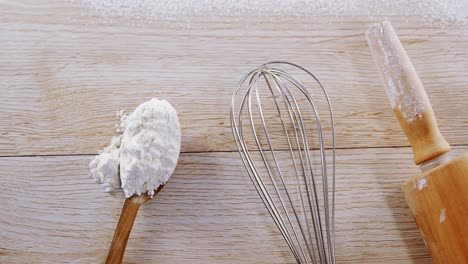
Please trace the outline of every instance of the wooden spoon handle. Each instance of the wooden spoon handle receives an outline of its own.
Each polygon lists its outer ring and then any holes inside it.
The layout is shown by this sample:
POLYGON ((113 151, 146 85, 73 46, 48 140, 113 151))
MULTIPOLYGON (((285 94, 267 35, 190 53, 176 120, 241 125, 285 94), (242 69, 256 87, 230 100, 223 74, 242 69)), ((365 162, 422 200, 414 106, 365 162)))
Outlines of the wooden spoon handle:
POLYGON ((125 250, 130 233, 137 214, 140 206, 150 198, 147 194, 142 196, 133 196, 125 200, 120 217, 106 260, 106 264, 121 264, 125 250))

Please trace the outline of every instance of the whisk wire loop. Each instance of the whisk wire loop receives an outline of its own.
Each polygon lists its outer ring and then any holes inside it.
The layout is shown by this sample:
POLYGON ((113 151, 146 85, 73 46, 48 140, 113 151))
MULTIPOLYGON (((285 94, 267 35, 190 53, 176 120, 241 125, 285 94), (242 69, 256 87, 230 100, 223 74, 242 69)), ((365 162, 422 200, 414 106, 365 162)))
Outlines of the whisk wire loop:
POLYGON ((334 223, 335 213, 335 150, 334 121, 329 97, 319 80, 311 73, 302 67, 288 62, 275 61, 260 66, 243 77, 234 92, 231 103, 231 128, 243 163, 257 192, 291 251, 297 263, 335 263, 335 227, 334 223), (331 134, 331 175, 329 176, 322 123, 317 106, 307 86, 277 66, 291 66, 313 79, 323 93, 329 110, 331 134), (311 136, 308 132, 307 111, 312 113, 317 132, 318 149, 320 157, 320 170, 314 170, 312 150, 312 146, 309 142, 311 136), (291 160, 293 171, 289 172, 282 167, 291 160), (273 103, 271 107, 266 100, 271 98, 273 103), (305 99, 306 104, 301 108, 301 102, 305 99), (266 93, 262 93, 262 87, 266 87, 266 93), (278 140, 284 143, 276 147, 278 140), (287 154, 291 159, 283 158, 287 154), (328 184, 331 177, 331 188, 328 184), (265 85, 259 85, 263 81, 265 85))

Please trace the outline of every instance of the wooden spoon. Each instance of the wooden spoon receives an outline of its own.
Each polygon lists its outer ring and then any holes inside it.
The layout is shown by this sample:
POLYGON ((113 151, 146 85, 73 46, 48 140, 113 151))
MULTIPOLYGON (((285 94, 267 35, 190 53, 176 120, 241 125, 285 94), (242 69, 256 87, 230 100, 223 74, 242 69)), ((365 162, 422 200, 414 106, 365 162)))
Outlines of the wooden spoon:
MULTIPOLYGON (((150 199, 150 195, 144 194, 142 196, 136 195, 129 198, 125 199, 124 205, 120 216, 118 224, 116 228, 112 242, 106 260, 105 264, 120 264, 122 261, 131 230, 140 206, 150 199)), ((154 195, 156 195, 165 185, 160 185, 155 191, 154 195)))

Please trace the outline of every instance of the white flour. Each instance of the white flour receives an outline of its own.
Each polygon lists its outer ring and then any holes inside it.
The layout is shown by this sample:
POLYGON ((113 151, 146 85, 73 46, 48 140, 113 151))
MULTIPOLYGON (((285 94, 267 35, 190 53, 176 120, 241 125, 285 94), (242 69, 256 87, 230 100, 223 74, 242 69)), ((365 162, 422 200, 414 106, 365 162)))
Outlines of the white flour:
POLYGON ((364 16, 370 19, 389 19, 393 16, 403 17, 408 20, 418 19, 427 24, 445 26, 455 25, 463 27, 468 26, 468 1, 464 0, 394 0, 390 1, 386 0, 150 0, 71 0, 79 3, 92 15, 100 18, 105 22, 111 22, 115 19, 131 22, 138 21, 168 20, 175 19, 189 21, 201 16, 207 19, 219 20, 220 17, 227 20, 237 16, 249 16, 265 18, 294 16, 312 20, 321 17, 355 17, 360 19, 364 16))
POLYGON ((111 142, 109 146, 100 151, 99 155, 94 158, 89 165, 90 169, 90 176, 96 180, 97 182, 101 183, 106 192, 110 192, 120 187, 119 170, 119 165, 120 153, 119 149, 121 140, 121 136, 115 136, 111 138, 111 142))
POLYGON ((424 178, 421 179, 417 181, 417 186, 418 190, 420 190, 424 189, 427 185, 427 180, 424 178))
POLYGON ((419 94, 417 88, 422 86, 418 77, 410 79, 409 74, 413 74, 415 71, 413 66, 407 55, 396 47, 401 46, 397 35, 393 32, 393 28, 389 22, 382 22, 371 27, 366 34, 370 49, 374 59, 383 79, 384 86, 391 104, 392 108, 398 110, 401 114, 409 123, 422 118, 423 113, 427 108, 428 102, 420 99, 424 96, 419 94))
POLYGON ((441 213, 439 219, 440 223, 441 223, 445 222, 446 218, 446 210, 445 208, 441 210, 441 213))
POLYGON ((180 127, 176 111, 169 103, 163 100, 152 99, 138 106, 130 115, 122 117, 120 127, 123 132, 121 136, 113 137, 110 145, 100 152, 90 164, 90 175, 109 192, 121 187, 127 197, 148 193, 151 197, 157 188, 168 181, 176 166, 179 155, 181 138, 180 127))

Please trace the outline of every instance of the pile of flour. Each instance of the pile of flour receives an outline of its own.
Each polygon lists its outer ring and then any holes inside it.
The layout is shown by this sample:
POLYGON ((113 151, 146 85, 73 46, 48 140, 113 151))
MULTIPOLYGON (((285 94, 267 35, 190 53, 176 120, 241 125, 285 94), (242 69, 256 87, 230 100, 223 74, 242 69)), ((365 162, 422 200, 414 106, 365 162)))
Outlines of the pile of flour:
POLYGON ((181 137, 180 126, 176 111, 167 101, 154 99, 140 104, 131 114, 122 116, 119 129, 123 134, 113 137, 109 146, 103 149, 90 163, 90 176, 103 186, 106 192, 110 192, 121 187, 127 198, 132 196, 147 193, 151 196, 155 195, 154 190, 168 181, 176 166, 180 150, 181 137))

